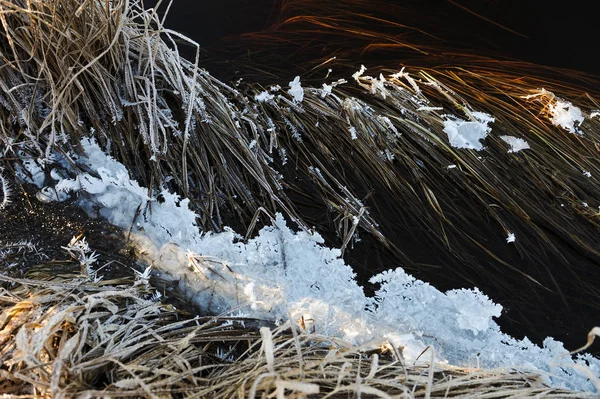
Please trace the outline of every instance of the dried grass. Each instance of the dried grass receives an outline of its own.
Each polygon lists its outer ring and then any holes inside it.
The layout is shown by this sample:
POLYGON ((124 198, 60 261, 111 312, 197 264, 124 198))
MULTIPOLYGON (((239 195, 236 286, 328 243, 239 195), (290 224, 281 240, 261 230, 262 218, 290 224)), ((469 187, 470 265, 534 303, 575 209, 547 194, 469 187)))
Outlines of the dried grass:
MULTIPOLYGON (((203 230, 218 230, 227 223, 239 231, 250 229, 260 211, 281 211, 304 228, 315 226, 318 231, 336 231, 343 249, 350 244, 356 232, 365 231, 392 249, 400 262, 410 269, 416 267, 411 251, 400 246, 403 236, 417 234, 433 246, 438 262, 458 267, 458 280, 467 281, 474 268, 465 253, 477 250, 487 255, 495 267, 516 268, 485 240, 496 235, 503 242, 505 234, 515 229, 525 232, 517 244, 520 257, 536 263, 540 242, 551 258, 562 256, 551 239, 556 234, 590 258, 600 259, 595 243, 598 221, 595 204, 581 205, 600 191, 597 180, 584 178, 583 170, 600 177, 596 158, 600 132, 599 118, 585 119, 585 137, 559 131, 544 118, 553 99, 546 95, 527 100, 543 84, 587 110, 597 107, 593 96, 586 95, 576 87, 522 77, 517 64, 470 59, 471 68, 422 68, 421 73, 335 86, 333 95, 325 96, 320 89, 306 88, 303 102, 296 105, 284 91, 271 102, 256 102, 253 98, 262 88, 246 87, 247 96, 179 56, 173 39, 183 36, 164 28, 156 12, 143 10, 139 1, 1 1, 0 8, 3 30, 0 39, 1 62, 0 137, 4 159, 23 150, 51 162, 52 149, 64 153, 78 146, 77 138, 91 134, 149 189, 166 185, 191 199, 203 230), (444 114, 456 114, 468 120, 474 110, 488 112, 496 117, 495 130, 525 138, 536 151, 506 155, 506 145, 495 136, 487 140, 489 158, 483 163, 474 152, 450 148, 443 128, 444 114), (489 219, 487 227, 475 222, 481 215, 489 219), (514 172, 518 164, 519 179, 505 179, 514 172), (474 210, 475 220, 465 211, 464 203, 474 210), (459 173, 449 173, 447 165, 457 165, 459 173), (541 198, 550 198, 550 204, 540 204, 541 198), (423 112, 423 105, 437 108, 423 112)), ((560 290, 540 273, 524 277, 550 290, 560 290)))
MULTIPOLYGON (((7 171, 13 172, 11 161, 27 155, 52 165, 54 150, 69 159, 69 151, 78 149, 78 139, 91 134, 148 189, 166 186, 191 199, 203 230, 219 230, 228 223, 238 231, 249 230, 260 211, 282 211, 302 227, 335 232, 342 248, 350 247, 357 232, 367 232, 394 254, 391 262, 381 262, 386 269, 400 263, 429 281, 442 274, 445 288, 494 282, 494 297, 514 298, 537 309, 567 307, 570 302, 597 312, 600 293, 590 275, 596 273, 600 255, 597 245, 600 180, 584 177, 583 171, 599 176, 600 119, 586 118, 584 136, 571 134, 553 126, 548 119, 548 106, 557 100, 549 94, 534 96, 544 87, 589 112, 598 108, 598 79, 582 75, 574 85, 560 73, 544 72, 544 78, 534 78, 530 66, 452 54, 452 65, 419 68, 417 73, 335 86, 333 94, 324 96, 322 90, 306 87, 304 101, 297 105, 284 90, 271 103, 253 100, 262 86, 234 87, 219 81, 193 63, 180 58, 174 39, 187 40, 179 34, 164 28, 156 12, 143 10, 141 1, 59 0, 52 1, 0 0, 0 149, 7 171), (473 111, 488 112, 496 117, 495 130, 527 139, 534 151, 508 155, 506 145, 495 136, 488 139, 483 162, 474 151, 459 151, 451 147, 443 130, 444 113, 471 120, 473 111), (427 244, 426 255, 406 244, 409 239, 427 244), (509 231, 520 237, 509 251, 504 240, 509 231), (559 263, 566 276, 557 279, 549 266, 559 263), (468 69, 454 65, 468 62, 468 69), (435 107, 423 112, 422 105, 435 107)), ((316 15, 301 34, 323 33, 345 19, 335 14, 329 23, 316 15)), ((377 42, 382 36, 336 25, 343 37, 361 36, 377 42)), ((395 36, 385 39, 402 48, 411 45, 395 36)), ((419 47, 415 52, 431 54, 434 47, 419 47)), ((373 271, 356 270, 364 275, 373 271)))
POLYGON ((0 282, 14 284, 10 290, 0 288, 0 392, 17 398, 90 398, 94 397, 209 398, 308 397, 341 398, 349 396, 391 398, 476 397, 485 398, 530 397, 565 398, 584 398, 592 395, 550 388, 543 384, 539 375, 515 370, 462 369, 435 363, 406 364, 402 359, 400 351, 391 347, 373 348, 358 348, 332 338, 307 333, 296 326, 292 331, 289 324, 276 328, 259 327, 257 321, 222 317, 193 318, 169 306, 147 300, 147 293, 124 279, 120 285, 98 285, 89 280, 52 281, 16 279, 0 274, 0 282))

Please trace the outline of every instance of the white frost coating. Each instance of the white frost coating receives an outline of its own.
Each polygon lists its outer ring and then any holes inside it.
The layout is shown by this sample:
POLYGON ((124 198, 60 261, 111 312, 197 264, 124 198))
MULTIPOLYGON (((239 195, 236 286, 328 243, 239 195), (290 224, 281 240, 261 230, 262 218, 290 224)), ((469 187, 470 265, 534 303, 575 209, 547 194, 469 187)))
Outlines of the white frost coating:
POLYGON ((375 78, 370 76, 362 76, 366 70, 365 65, 361 65, 361 69, 353 74, 352 76, 359 85, 364 88, 368 90, 372 94, 379 94, 384 99, 388 96, 388 91, 385 87, 386 80, 382 74, 379 75, 379 78, 375 78))
MULTIPOLYGON (((43 187, 45 179, 45 175, 42 168, 35 159, 30 157, 28 158, 22 158, 22 164, 23 168, 18 163, 15 168, 17 177, 21 180, 31 183, 35 185, 39 188, 43 187)), ((22 152, 19 156, 25 156, 22 152)))
POLYGON ((356 128, 353 126, 349 126, 348 129, 349 133, 350 133, 352 141, 357 139, 357 135, 356 128))
POLYGON ((389 76, 394 79, 399 79, 399 80, 403 78, 407 80, 413 89, 416 94, 420 94, 421 92, 420 88, 414 79, 410 76, 408 72, 404 72, 405 68, 404 66, 400 71, 389 76))
POLYGON ((332 90, 333 86, 325 83, 323 83, 321 91, 321 98, 325 98, 328 95, 332 93, 332 90))
MULTIPOLYGON (((104 153, 93 139, 83 138, 81 144, 87 156, 82 157, 81 161, 97 172, 98 178, 87 173, 81 173, 74 179, 64 179, 58 182, 54 188, 58 194, 80 190, 89 194, 95 203, 100 206, 99 214, 107 219, 113 224, 123 228, 129 228, 132 224, 139 206, 139 214, 135 222, 139 226, 148 229, 147 233, 153 241, 162 242, 181 239, 182 237, 198 234, 198 229, 194 223, 196 215, 188 209, 189 200, 180 198, 176 195, 165 190, 160 193, 164 200, 161 204, 154 198, 148 197, 148 190, 142 187, 135 181, 130 179, 127 169, 123 165, 104 153), (151 213, 148 209, 150 203, 152 208, 151 213)), ((93 208, 89 204, 82 201, 81 205, 89 211, 93 208)))
POLYGON ((301 88, 300 77, 296 76, 294 80, 290 82, 289 83, 290 88, 288 92, 293 98, 294 102, 298 103, 302 102, 302 101, 304 97, 304 91, 302 87, 301 88))
POLYGON ((457 306, 457 318, 458 326, 464 330, 470 330, 475 336, 488 330, 493 322, 491 317, 500 317, 503 306, 494 304, 482 293, 477 289, 472 290, 462 289, 448 291, 445 295, 456 304, 469 303, 470 307, 462 306, 457 306))
POLYGON ((100 151, 95 143, 84 140, 83 144, 93 171, 98 169, 100 177, 95 180, 84 174, 75 180, 65 179, 63 185, 87 190, 96 205, 107 204, 100 212, 113 223, 128 230, 139 205, 152 201, 152 212, 138 218, 132 239, 154 269, 169 272, 196 305, 214 313, 243 312, 249 316, 286 320, 290 315, 294 321, 306 314, 312 315, 317 333, 330 335, 359 344, 377 346, 388 340, 404 347, 403 353, 407 361, 414 361, 428 345, 432 345, 437 355, 453 364, 468 367, 519 367, 548 374, 548 382, 554 386, 593 391, 594 385, 574 367, 589 362, 588 372, 600 376, 600 361, 587 354, 572 361, 561 343, 547 337, 542 348, 526 340, 516 340, 502 333, 493 319, 500 314, 501 307, 493 303, 477 289, 454 290, 443 293, 426 283, 416 279, 399 268, 382 273, 372 278, 370 282, 381 285, 374 298, 367 298, 355 280, 353 270, 342 261, 340 250, 325 247, 320 235, 292 231, 279 214, 273 225, 262 228, 258 236, 244 243, 239 235, 230 230, 217 234, 200 234, 195 223, 195 214, 188 209, 188 202, 164 191, 165 202, 159 203, 147 196, 147 190, 127 178, 125 168, 100 151))
POLYGON ((504 136, 499 136, 500 138, 510 146, 509 153, 515 153, 521 150, 527 149, 531 149, 528 143, 523 139, 512 136, 502 135, 504 136))
POLYGON ((274 99, 274 95, 269 93, 268 91, 264 91, 260 93, 256 95, 255 95, 254 99, 259 102, 261 102, 270 101, 274 99))
POLYGON ((425 112, 436 111, 442 111, 443 109, 443 107, 424 106, 420 106, 420 107, 415 110, 418 111, 425 112))
POLYGON ((506 242, 509 243, 514 243, 516 240, 516 236, 515 234, 511 232, 510 234, 509 232, 506 238, 506 242))
POLYGON ((444 131, 447 135, 451 146, 458 148, 479 150, 483 150, 483 144, 479 141, 486 138, 492 128, 487 125, 495 120, 491 115, 481 112, 472 112, 471 114, 475 119, 475 121, 466 121, 453 115, 443 115, 446 119, 444 122, 444 131))
POLYGON ((549 105, 549 109, 551 117, 551 121, 554 125, 562 128, 571 133, 583 134, 579 127, 583 121, 584 117, 580 109, 568 101, 558 100, 556 102, 549 105))
POLYGON ((364 65, 361 65, 361 67, 359 71, 355 72, 351 77, 357 81, 364 73, 367 69, 364 65))

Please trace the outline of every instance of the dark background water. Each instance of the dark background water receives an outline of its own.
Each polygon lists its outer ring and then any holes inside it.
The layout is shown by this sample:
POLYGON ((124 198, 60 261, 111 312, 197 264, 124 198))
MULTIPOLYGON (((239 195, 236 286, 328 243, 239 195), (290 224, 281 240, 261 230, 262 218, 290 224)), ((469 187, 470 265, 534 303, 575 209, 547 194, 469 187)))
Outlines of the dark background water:
MULTIPOLYGON (((382 4, 407 6, 411 11, 410 24, 444 40, 435 41, 440 49, 526 61, 545 66, 573 69, 599 75, 600 71, 595 60, 596 16, 584 1, 571 1, 568 6, 552 7, 548 1, 486 0, 458 0, 454 2, 443 0, 419 1, 415 0, 389 1, 381 0, 379 12, 386 18, 395 19, 395 15, 386 15, 382 4)), ((265 29, 275 23, 281 4, 276 0, 229 0, 213 1, 175 0, 166 21, 167 27, 184 33, 202 46, 202 64, 214 75, 225 80, 235 78, 235 69, 266 68, 264 56, 267 46, 258 45, 251 40, 241 40, 240 35, 265 29)), ((524 284, 514 300, 504 297, 505 314, 500 321, 503 331, 521 339, 526 334, 537 344, 546 336, 553 336, 566 343, 569 348, 580 346, 599 312, 585 307, 586 298, 566 309, 560 301, 548 302, 546 308, 534 309, 522 300, 526 288, 524 284)), ((314 48, 306 50, 304 56, 297 56, 302 50, 290 45, 272 47, 276 55, 268 61, 276 60, 288 81, 295 75, 294 64, 322 56, 314 48)), ((376 270, 367 264, 380 255, 366 239, 346 258, 356 269, 363 284, 376 270)), ((589 272, 592 279, 598 279, 598 263, 565 246, 563 255, 589 272)), ((397 53, 378 52, 361 55, 353 65, 375 63, 383 65, 389 62, 396 62, 397 53)), ((439 262, 425 244, 416 244, 411 248, 422 264, 439 262)), ((480 284, 481 289, 494 299, 499 298, 494 290, 498 282, 488 281, 488 287, 480 284)), ((442 275, 433 284, 442 290, 456 287, 442 275)), ((335 51, 337 46, 351 48, 356 45, 350 41, 333 43, 325 51, 335 51)), ((556 279, 570 278, 568 273, 555 269, 556 279)), ((528 263, 515 254, 515 264, 525 267, 528 263)), ((183 46, 183 54, 190 58, 193 53, 189 47, 183 46)), ((410 270, 416 277, 432 281, 417 271, 410 270)), ((377 261, 382 264, 395 264, 383 258, 377 261)), ((366 11, 373 3, 364 1, 366 11)), ((157 1, 145 1, 148 8, 157 1)), ((396 237, 401 241, 412 237, 396 237)), ((499 242, 499 246, 506 248, 505 242, 499 242)), ((377 25, 369 29, 378 30, 377 25)))
MULTIPOLYGON (((405 4, 422 15, 427 24, 425 28, 435 34, 438 29, 443 30, 445 39, 450 39, 461 47, 477 49, 543 65, 581 70, 594 74, 600 74, 600 68, 596 62, 598 21, 593 2, 580 0, 557 3, 544 0, 457 0, 453 2, 445 0, 409 1, 389 0, 389 4, 405 4)), ((166 22, 168 27, 182 32, 196 41, 208 51, 219 49, 219 39, 260 30, 270 25, 275 19, 280 6, 280 0, 221 0, 217 1, 195 0, 174 0, 166 22)), ((145 7, 153 7, 158 0, 145 0, 145 7)), ((419 21, 414 21, 413 26, 419 26, 419 21)), ((365 2, 365 11, 369 8, 368 2, 365 2)))

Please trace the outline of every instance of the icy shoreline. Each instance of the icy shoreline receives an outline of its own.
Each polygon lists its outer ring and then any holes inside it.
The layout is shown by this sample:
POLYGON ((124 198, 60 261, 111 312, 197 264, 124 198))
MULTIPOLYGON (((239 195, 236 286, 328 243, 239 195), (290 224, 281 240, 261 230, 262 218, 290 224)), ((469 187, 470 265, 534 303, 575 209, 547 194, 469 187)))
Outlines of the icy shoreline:
MULTIPOLYGON (((102 151, 93 139, 83 139, 81 143, 87 155, 77 162, 96 171, 99 178, 83 172, 74 179, 64 178, 54 171, 56 186, 43 188, 37 197, 45 201, 62 199, 69 195, 77 195, 79 204, 91 214, 96 210, 111 223, 124 229, 131 228, 140 256, 156 270, 169 274, 199 309, 215 314, 234 314, 280 321, 305 319, 310 321, 316 332, 370 347, 377 347, 387 342, 401 348, 406 361, 429 360, 431 355, 421 356, 429 347, 433 348, 436 360, 465 367, 506 368, 540 372, 551 386, 586 391, 595 391, 594 382, 580 370, 585 369, 593 375, 600 375, 600 361, 588 354, 579 355, 572 361, 562 343, 548 337, 541 348, 527 340, 517 340, 501 332, 493 318, 499 316, 502 308, 477 289, 453 290, 443 293, 428 284, 413 278, 398 267, 373 277, 370 281, 381 284, 374 298, 367 298, 356 282, 351 268, 342 261, 340 250, 325 247, 319 235, 290 229, 281 215, 255 237, 244 243, 241 236, 230 230, 220 234, 200 233, 195 221, 196 216, 188 207, 189 201, 165 190, 148 197, 148 190, 129 178, 127 169, 102 151)), ((43 174, 36 162, 24 162, 38 187, 42 188, 43 174)))

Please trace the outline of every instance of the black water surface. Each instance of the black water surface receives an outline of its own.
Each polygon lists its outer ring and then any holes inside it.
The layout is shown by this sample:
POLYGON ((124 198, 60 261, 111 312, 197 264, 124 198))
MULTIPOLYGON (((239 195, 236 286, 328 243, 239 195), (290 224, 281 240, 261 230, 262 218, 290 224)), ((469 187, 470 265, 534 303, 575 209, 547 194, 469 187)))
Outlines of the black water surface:
MULTIPOLYGON (((593 1, 577 0, 558 4, 544 0, 387 0, 389 4, 405 4, 422 16, 422 22, 414 21, 414 27, 422 27, 435 36, 443 31, 442 37, 462 48, 505 56, 546 66, 574 69, 600 75, 600 67, 596 60, 598 15, 594 10, 593 1)), ((174 0, 166 20, 167 27, 183 33, 200 44, 209 58, 220 49, 219 39, 262 30, 275 21, 282 0, 222 0, 216 1, 174 0)), ((189 47, 183 46, 185 55, 191 59, 194 53, 189 47)), ((145 7, 154 7, 158 0, 145 0, 145 7)), ((369 12, 369 4, 365 1, 365 12, 369 12)), ((164 14, 165 1, 159 9, 164 14)), ((219 70, 210 72, 219 76, 219 70)), ((253 51, 249 48, 239 51, 253 51)))
POLYGON ((29 242, 35 249, 29 252, 22 250, 17 252, 14 259, 0 257, 0 273, 16 278, 29 277, 30 272, 52 276, 77 274, 81 272, 79 267, 64 249, 74 237, 85 238, 91 249, 97 256, 96 267, 104 266, 101 275, 107 280, 133 276, 133 270, 138 268, 136 260, 125 251, 126 243, 121 229, 114 226, 103 220, 90 218, 77 204, 74 199, 63 202, 42 203, 36 197, 37 188, 29 183, 15 186, 10 203, 0 211, 0 250, 16 243, 29 242))

